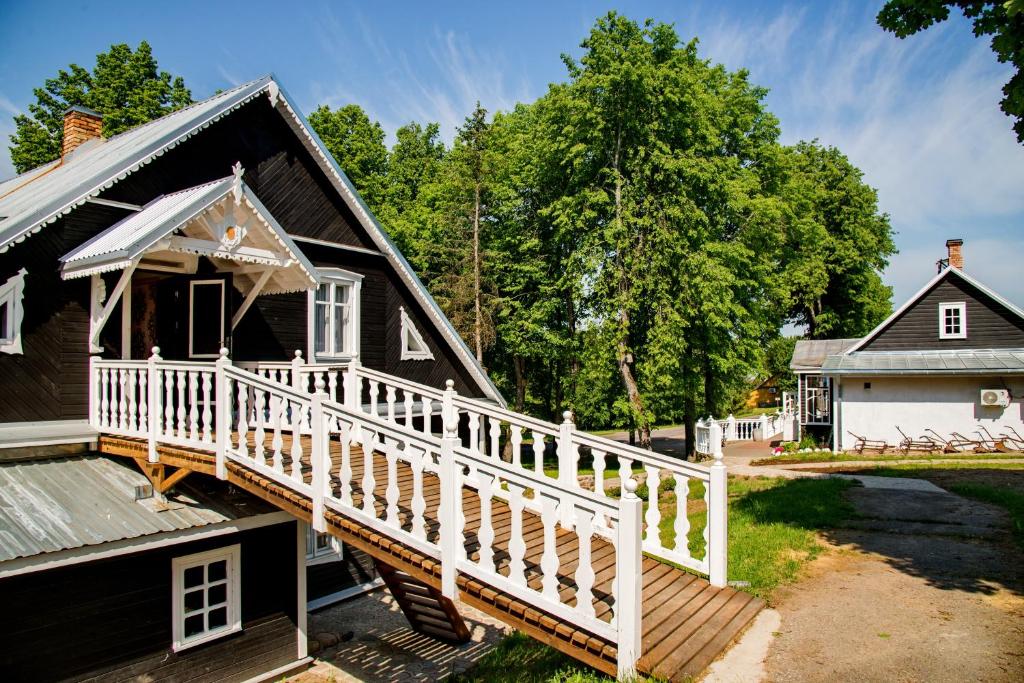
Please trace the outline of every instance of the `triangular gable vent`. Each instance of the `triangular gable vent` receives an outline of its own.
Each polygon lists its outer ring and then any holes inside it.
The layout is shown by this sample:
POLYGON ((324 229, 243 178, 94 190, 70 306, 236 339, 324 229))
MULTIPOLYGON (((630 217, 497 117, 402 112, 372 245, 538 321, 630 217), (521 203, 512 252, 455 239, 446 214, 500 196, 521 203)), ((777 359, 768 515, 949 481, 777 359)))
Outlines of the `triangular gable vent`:
POLYGON ((401 318, 401 360, 433 360, 434 357, 414 323, 403 307, 400 308, 401 318))

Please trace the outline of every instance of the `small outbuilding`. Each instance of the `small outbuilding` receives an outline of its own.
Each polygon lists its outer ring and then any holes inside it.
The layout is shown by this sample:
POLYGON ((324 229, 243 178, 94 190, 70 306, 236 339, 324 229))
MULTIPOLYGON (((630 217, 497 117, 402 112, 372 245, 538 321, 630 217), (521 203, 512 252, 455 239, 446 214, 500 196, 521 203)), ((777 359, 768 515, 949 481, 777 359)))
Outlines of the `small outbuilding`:
POLYGON ((801 433, 814 433, 823 438, 830 436, 834 450, 854 449, 859 437, 896 446, 906 439, 930 439, 937 443, 993 442, 1007 435, 1014 441, 1024 435, 1024 311, 963 270, 962 240, 948 240, 949 257, 940 261, 938 273, 888 318, 862 339, 802 340, 797 343, 790 366, 798 376, 797 415, 801 433))

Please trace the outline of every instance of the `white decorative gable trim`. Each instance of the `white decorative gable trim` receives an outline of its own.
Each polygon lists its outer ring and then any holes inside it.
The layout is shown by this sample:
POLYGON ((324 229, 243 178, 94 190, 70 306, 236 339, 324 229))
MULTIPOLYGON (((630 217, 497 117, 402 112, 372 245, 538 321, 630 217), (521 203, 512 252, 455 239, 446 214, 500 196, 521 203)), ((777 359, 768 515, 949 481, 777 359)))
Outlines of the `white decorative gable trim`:
POLYGON ((400 306, 401 322, 401 360, 432 360, 435 358, 414 323, 404 308, 400 306))
POLYGON ((22 354, 21 329, 24 312, 23 300, 24 296, 24 282, 27 272, 25 268, 21 268, 17 273, 0 286, 0 306, 6 306, 6 315, 3 320, 3 327, 0 331, 0 352, 11 354, 22 354))

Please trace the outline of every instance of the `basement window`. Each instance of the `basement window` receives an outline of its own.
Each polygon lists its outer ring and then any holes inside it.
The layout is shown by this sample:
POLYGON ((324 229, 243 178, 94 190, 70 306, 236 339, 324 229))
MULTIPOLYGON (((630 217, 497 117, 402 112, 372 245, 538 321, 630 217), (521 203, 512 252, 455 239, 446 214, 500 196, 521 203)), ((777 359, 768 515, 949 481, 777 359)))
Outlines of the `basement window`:
POLYGON ((173 591, 173 649, 177 651, 210 641, 241 630, 240 587, 240 545, 236 545, 172 559, 173 591))
POLYGON ((966 302, 956 302, 954 303, 939 303, 939 339, 964 339, 967 337, 966 302))
POLYGON ((330 534, 322 532, 318 532, 310 526, 307 527, 306 554, 307 566, 342 559, 342 547, 340 542, 330 534))
POLYGON ((403 307, 400 308, 401 318, 401 360, 433 360, 434 356, 412 320, 403 307))
POLYGON ((22 354, 21 328, 24 312, 23 302, 24 296, 24 281, 27 271, 23 268, 0 286, 0 352, 11 354, 22 354))

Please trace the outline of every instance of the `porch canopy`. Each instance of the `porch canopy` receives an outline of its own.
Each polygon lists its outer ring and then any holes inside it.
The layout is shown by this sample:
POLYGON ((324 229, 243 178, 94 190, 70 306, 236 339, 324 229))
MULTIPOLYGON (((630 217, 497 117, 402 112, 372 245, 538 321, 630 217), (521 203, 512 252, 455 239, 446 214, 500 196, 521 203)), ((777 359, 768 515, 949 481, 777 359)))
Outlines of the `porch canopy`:
MULTIPOLYGON (((231 272, 233 285, 246 297, 231 319, 232 330, 260 294, 280 294, 315 289, 319 283, 317 271, 242 179, 243 168, 236 163, 232 176, 159 197, 61 258, 61 274, 64 279, 92 276, 93 286, 90 327, 90 353, 102 352, 98 343, 100 332, 137 269, 183 274, 196 274, 200 256, 208 258, 220 272, 231 272), (108 297, 100 274, 120 270, 123 274, 108 297)), ((122 327, 127 331, 128 324, 123 318, 122 327)))
POLYGON ((235 286, 244 294, 262 293, 275 294, 310 290, 319 284, 316 270, 278 223, 241 179, 241 168, 236 165, 236 173, 228 177, 160 197, 62 257, 61 275, 65 280, 119 270, 133 270, 137 267, 179 273, 194 273, 199 256, 207 256, 220 270, 232 273, 235 286))

